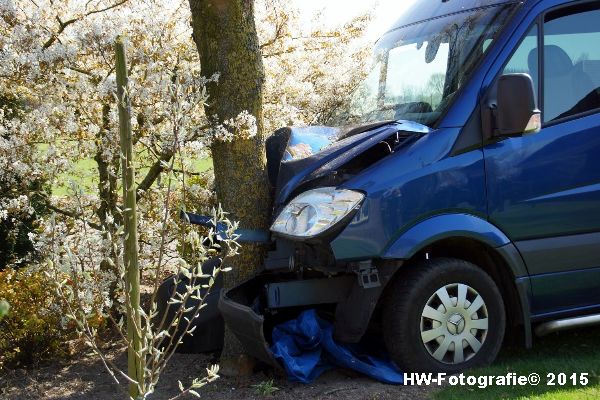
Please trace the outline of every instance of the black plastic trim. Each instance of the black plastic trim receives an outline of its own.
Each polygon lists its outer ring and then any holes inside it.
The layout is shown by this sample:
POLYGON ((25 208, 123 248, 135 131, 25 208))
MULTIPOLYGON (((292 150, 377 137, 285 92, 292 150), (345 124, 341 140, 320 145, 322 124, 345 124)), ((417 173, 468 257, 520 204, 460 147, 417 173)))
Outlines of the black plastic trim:
POLYGON ((359 342, 367 330, 372 315, 387 284, 391 279, 402 264, 402 261, 387 261, 373 264, 378 267, 380 286, 367 289, 362 288, 358 283, 358 280, 355 280, 348 297, 337 305, 336 309, 334 325, 334 338, 342 342, 353 343, 359 342))
POLYGON ((347 298, 353 284, 357 281, 357 277, 353 275, 346 275, 337 277, 316 279, 287 281, 285 282, 269 283, 265 285, 266 297, 266 307, 270 309, 289 307, 304 306, 337 303, 347 298))
POLYGON ((230 291, 222 290, 218 307, 227 325, 236 336, 248 354, 282 371, 282 368, 275 359, 269 348, 269 345, 264 335, 264 317, 258 314, 251 308, 235 301, 231 299, 227 296, 230 291))

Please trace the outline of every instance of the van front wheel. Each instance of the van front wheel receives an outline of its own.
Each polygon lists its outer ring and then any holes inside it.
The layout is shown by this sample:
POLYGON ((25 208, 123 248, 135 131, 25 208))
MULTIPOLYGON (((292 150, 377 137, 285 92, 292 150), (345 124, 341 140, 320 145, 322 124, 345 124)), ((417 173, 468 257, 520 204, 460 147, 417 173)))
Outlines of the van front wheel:
POLYGON ((463 260, 447 258, 440 258, 425 261, 417 265, 411 266, 408 272, 397 277, 389 288, 383 311, 383 332, 386 346, 392 358, 404 372, 444 372, 450 374, 491 363, 498 354, 503 340, 506 322, 504 304, 500 292, 491 277, 477 266, 463 260))

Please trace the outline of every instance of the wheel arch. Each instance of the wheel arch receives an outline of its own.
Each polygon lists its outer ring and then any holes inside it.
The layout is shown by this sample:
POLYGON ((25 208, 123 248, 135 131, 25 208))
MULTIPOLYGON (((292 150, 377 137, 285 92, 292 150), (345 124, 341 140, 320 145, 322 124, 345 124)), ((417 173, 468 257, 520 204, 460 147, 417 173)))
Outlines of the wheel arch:
MULTIPOLYGON (((502 295, 507 315, 507 327, 516 327, 522 325, 525 338, 525 347, 531 347, 532 338, 529 306, 531 295, 527 271, 524 263, 515 246, 510 242, 494 247, 489 240, 483 240, 476 234, 467 235, 439 234, 434 233, 433 238, 429 240, 424 240, 422 246, 411 249, 410 257, 404 259, 402 266, 395 273, 393 279, 399 279, 409 268, 415 268, 419 261, 441 257, 460 259, 471 263, 482 269, 494 280, 502 295)), ((508 338, 514 339, 514 329, 507 329, 508 338)), ((385 299, 384 294, 380 300, 385 299)))
POLYGON ((343 321, 336 331, 340 332, 353 330, 352 336, 344 338, 349 342, 358 341, 364 333, 386 297, 386 289, 388 282, 399 277, 409 269, 415 267, 416 262, 431 257, 451 257, 465 260, 477 265, 489 274, 500 289, 507 312, 508 323, 514 325, 523 324, 526 347, 531 347, 532 340, 530 316, 530 308, 531 290, 528 273, 524 262, 519 252, 509 239, 500 229, 489 222, 475 215, 460 213, 450 213, 437 215, 421 221, 400 234, 374 263, 386 271, 391 271, 390 277, 383 282, 384 287, 376 296, 366 299, 357 285, 354 301, 346 304, 338 304, 338 310, 354 316, 353 322, 343 321), (360 322, 356 320, 356 314, 364 315, 360 322))
POLYGON ((389 244, 382 254, 382 259, 409 259, 425 247, 441 240, 459 237, 478 241, 495 248, 511 243, 510 239, 497 227, 486 220, 475 215, 463 213, 448 213, 433 216, 418 222, 402 232, 398 237, 389 244))

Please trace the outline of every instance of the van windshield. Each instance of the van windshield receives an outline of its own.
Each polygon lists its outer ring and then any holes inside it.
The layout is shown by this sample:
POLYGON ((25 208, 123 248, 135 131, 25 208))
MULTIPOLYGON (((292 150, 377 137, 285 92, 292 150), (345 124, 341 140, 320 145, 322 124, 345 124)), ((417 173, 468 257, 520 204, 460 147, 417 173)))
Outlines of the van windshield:
POLYGON ((512 13, 514 5, 510 4, 474 9, 400 27, 387 33, 377 42, 374 53, 374 60, 370 71, 353 94, 347 108, 336 123, 340 125, 360 124, 374 121, 393 120, 412 120, 431 127, 435 125, 451 103, 454 96, 470 75, 512 13))

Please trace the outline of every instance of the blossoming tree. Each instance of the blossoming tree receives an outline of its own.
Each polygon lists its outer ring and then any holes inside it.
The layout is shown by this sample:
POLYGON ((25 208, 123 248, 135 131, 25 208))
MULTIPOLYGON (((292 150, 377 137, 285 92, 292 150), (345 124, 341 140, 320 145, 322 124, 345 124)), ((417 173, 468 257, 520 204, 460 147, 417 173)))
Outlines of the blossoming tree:
MULTIPOLYGON (((113 47, 114 39, 122 33, 127 38, 133 138, 138 173, 137 189, 139 221, 140 264, 144 275, 158 282, 163 272, 180 270, 182 242, 177 210, 181 207, 207 209, 215 205, 210 174, 203 175, 196 162, 212 155, 217 189, 226 210, 248 227, 267 226, 269 205, 262 144, 266 135, 280 126, 323 123, 342 104, 361 76, 368 46, 360 40, 369 16, 365 14, 336 28, 326 28, 317 18, 310 30, 300 25, 298 11, 282 0, 258 0, 252 13, 252 2, 245 2, 236 19, 257 33, 246 59, 255 64, 253 75, 239 76, 245 67, 226 69, 218 62, 198 55, 196 44, 208 55, 216 43, 204 43, 196 34, 207 33, 194 22, 188 1, 167 2, 156 0, 33 0, 0 0, 0 95, 19 103, 19 118, 12 117, 14 106, 0 106, 0 180, 29 183, 42 179, 54 189, 47 205, 56 215, 38 218, 37 230, 28 237, 39 254, 52 254, 54 268, 77 266, 86 313, 97 308, 99 296, 103 307, 111 307, 123 293, 115 283, 122 272, 119 268, 119 249, 114 245, 123 224, 119 177, 121 173, 113 47), (258 184, 253 190, 241 191, 250 182, 258 184), (243 93, 250 92, 247 98, 233 99, 243 93), (255 84, 241 85, 244 78, 255 84)), ((30 193, 5 200, 0 193, 0 220, 31 211, 33 197, 30 193)), ((241 270, 238 278, 252 271, 241 269, 247 257, 255 257, 251 248, 233 264, 241 270)), ((236 36, 232 28, 226 32, 232 40, 236 36)))

